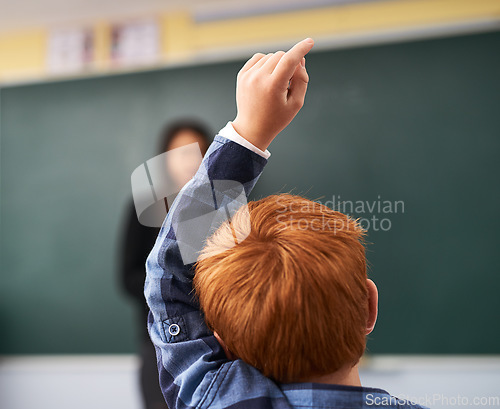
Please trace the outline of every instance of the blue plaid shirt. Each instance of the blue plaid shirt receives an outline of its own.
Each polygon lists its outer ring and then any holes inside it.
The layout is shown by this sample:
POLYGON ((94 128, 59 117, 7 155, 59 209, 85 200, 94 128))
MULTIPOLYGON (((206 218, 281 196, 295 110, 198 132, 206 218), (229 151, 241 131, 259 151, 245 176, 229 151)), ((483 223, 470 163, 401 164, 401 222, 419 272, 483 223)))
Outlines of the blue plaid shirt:
POLYGON ((270 408, 280 409, 299 408, 420 408, 395 399, 382 389, 307 383, 279 384, 264 376, 255 368, 240 360, 228 360, 221 346, 207 326, 192 288, 193 264, 184 264, 190 252, 194 254, 201 249, 196 243, 206 238, 217 226, 204 226, 196 221, 200 215, 213 214, 212 220, 223 220, 218 215, 219 211, 227 213, 238 194, 243 191, 245 200, 262 172, 267 160, 239 144, 218 135, 210 147, 196 175, 179 193, 164 222, 154 247, 146 262, 147 275, 145 287, 145 295, 150 309, 148 327, 151 339, 156 349, 160 386, 169 408, 231 408, 235 409, 270 408), (192 237, 181 228, 191 221, 201 225, 194 234, 202 237, 192 237), (233 181, 235 188, 218 189, 218 181, 233 181))

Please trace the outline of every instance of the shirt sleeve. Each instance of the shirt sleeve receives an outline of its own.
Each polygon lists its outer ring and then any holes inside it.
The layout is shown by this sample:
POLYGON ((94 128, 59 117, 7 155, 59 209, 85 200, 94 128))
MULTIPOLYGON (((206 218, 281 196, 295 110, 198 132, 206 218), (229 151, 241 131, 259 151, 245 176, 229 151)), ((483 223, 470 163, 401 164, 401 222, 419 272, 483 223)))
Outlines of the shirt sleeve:
POLYGON ((164 222, 154 246, 146 262, 145 296, 149 307, 148 330, 156 350, 161 388, 169 408, 206 407, 207 397, 215 391, 210 387, 224 378, 231 364, 226 358, 222 348, 206 325, 192 286, 194 263, 208 236, 241 206, 246 204, 247 197, 257 181, 267 161, 263 156, 253 150, 218 134, 206 154, 199 169, 193 179, 184 186, 174 202, 164 222))

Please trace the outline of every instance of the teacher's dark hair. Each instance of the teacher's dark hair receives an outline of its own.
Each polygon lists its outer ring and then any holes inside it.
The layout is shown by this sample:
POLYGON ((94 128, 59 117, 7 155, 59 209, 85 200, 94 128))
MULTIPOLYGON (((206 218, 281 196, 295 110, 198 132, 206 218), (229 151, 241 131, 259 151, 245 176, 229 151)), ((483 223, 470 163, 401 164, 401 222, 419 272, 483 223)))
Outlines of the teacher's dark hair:
POLYGON ((186 130, 192 131, 199 135, 203 146, 199 146, 204 154, 211 142, 211 136, 212 134, 209 128, 204 123, 197 119, 193 118, 181 118, 167 124, 162 130, 160 134, 159 152, 162 153, 168 151, 177 134, 186 130))

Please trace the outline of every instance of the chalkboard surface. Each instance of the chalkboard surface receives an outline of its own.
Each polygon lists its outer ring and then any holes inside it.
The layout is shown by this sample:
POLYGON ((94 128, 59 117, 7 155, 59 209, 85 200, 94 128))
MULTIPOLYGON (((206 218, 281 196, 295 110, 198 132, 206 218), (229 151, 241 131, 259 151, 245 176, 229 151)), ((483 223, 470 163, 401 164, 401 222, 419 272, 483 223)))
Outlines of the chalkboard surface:
MULTIPOLYGON (((307 57, 310 85, 304 108, 292 124, 269 148, 273 154, 253 197, 287 190, 329 203, 362 219, 369 231, 370 276, 377 282, 380 292, 379 324, 369 339, 369 353, 500 353, 498 315, 500 308, 500 270, 497 257, 500 246, 500 32, 343 50, 313 52, 307 57)), ((1 95, 1 226, 0 353, 118 353, 134 351, 136 322, 132 305, 121 293, 116 270, 117 248, 126 205, 131 196, 130 175, 135 168, 155 154, 158 133, 164 123, 179 116, 194 115, 204 120, 216 131, 235 116, 235 76, 244 61, 238 61, 141 73, 2 88, 1 95)))

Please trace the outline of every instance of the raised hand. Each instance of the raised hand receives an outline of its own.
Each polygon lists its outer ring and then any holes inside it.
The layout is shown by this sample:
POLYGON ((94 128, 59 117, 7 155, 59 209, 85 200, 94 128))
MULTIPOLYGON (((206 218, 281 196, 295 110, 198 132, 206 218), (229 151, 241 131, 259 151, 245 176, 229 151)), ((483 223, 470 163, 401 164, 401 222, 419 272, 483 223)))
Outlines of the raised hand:
POLYGON ((266 54, 258 53, 248 60, 238 73, 236 91, 237 115, 232 125, 239 134, 261 150, 265 150, 276 136, 288 125, 303 106, 309 78, 306 69, 304 56, 313 48, 314 41, 308 38, 294 45, 287 53, 282 51, 266 54))

